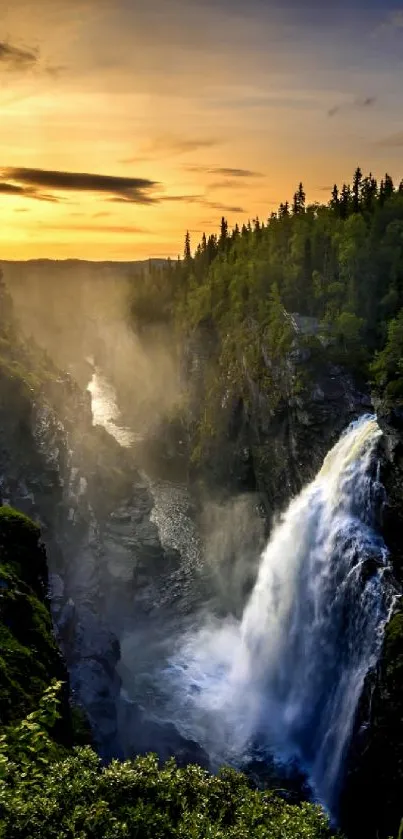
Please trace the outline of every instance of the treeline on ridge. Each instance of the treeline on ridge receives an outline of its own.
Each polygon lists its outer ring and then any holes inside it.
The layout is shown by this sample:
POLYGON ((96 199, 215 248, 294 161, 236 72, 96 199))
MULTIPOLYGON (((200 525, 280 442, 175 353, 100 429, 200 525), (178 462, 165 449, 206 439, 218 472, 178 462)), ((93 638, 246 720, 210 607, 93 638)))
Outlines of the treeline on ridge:
POLYGON ((222 371, 227 383, 235 380, 240 389, 243 372, 247 366, 257 377, 268 374, 262 359, 262 348, 272 359, 281 356, 290 345, 292 332, 286 312, 317 319, 319 329, 330 337, 316 348, 335 360, 359 371, 394 398, 403 398, 403 371, 400 354, 403 338, 403 180, 396 186, 388 173, 379 183, 371 174, 365 176, 357 167, 351 185, 334 186, 328 204, 308 204, 301 182, 291 204, 284 202, 264 223, 257 219, 231 231, 223 217, 219 234, 204 235, 192 253, 190 234, 186 234, 183 258, 162 266, 150 266, 149 273, 132 284, 131 311, 137 325, 159 322, 170 322, 180 340, 200 324, 207 324, 217 340, 217 371, 222 371))

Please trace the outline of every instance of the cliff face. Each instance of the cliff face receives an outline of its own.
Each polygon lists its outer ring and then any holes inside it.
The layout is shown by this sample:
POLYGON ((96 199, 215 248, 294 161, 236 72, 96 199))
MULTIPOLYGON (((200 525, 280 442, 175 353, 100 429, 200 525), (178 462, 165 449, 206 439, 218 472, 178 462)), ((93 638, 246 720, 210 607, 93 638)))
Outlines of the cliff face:
POLYGON ((161 547, 157 526, 150 519, 154 502, 149 489, 136 468, 128 449, 123 449, 102 427, 93 427, 89 393, 81 390, 69 375, 62 374, 39 348, 21 338, 10 308, 7 321, 0 323, 0 500, 27 514, 40 525, 47 553, 52 611, 57 639, 67 663, 73 697, 84 709, 91 726, 96 747, 103 758, 133 754, 133 750, 157 750, 159 741, 164 758, 187 746, 175 731, 154 731, 136 704, 126 699, 118 672, 118 663, 130 679, 135 668, 133 661, 121 662, 120 640, 128 635, 133 637, 153 609, 158 615, 167 576, 174 575, 179 556, 161 547))
POLYGON ((403 411, 396 405, 374 398, 378 421, 384 433, 381 443, 381 464, 380 477, 386 492, 382 518, 383 536, 390 552, 396 590, 396 597, 391 619, 386 629, 382 653, 377 670, 368 678, 357 720, 355 736, 348 762, 348 772, 342 808, 343 821, 350 834, 358 838, 365 834, 370 839, 383 839, 397 835, 403 814, 402 794, 403 786, 403 614, 401 601, 403 581, 403 553, 401 536, 403 525, 403 411))
MULTIPOLYGON (((202 453, 194 472, 212 486, 230 487, 235 490, 255 489, 259 492, 269 520, 285 508, 293 496, 315 477, 327 453, 350 422, 363 414, 372 412, 373 408, 368 387, 339 366, 328 361, 322 344, 313 331, 317 324, 315 319, 304 319, 313 322, 310 332, 302 332, 295 325, 291 352, 279 359, 271 359, 262 346, 261 355, 268 377, 258 380, 244 359, 242 375, 234 386, 228 387, 228 392, 223 394, 215 417, 213 433, 203 441, 202 453)), ((185 379, 190 407, 190 422, 187 429, 189 450, 192 451, 195 422, 203 415, 203 400, 208 399, 208 384, 206 374, 211 356, 214 352, 214 340, 205 328, 189 342, 185 379)), ((177 435, 184 434, 183 429, 177 429, 177 435)))
POLYGON ((155 526, 149 520, 153 500, 127 455, 103 429, 92 427, 89 401, 67 377, 61 377, 42 393, 32 393, 12 378, 3 381, 0 409, 0 467, 2 500, 29 514, 40 523, 48 555, 52 609, 58 640, 67 662, 73 694, 86 711, 100 753, 107 758, 122 752, 118 726, 118 707, 121 685, 116 669, 120 658, 119 637, 126 629, 125 621, 135 620, 134 603, 137 577, 148 559, 147 570, 151 577, 164 557, 155 526), (150 539, 153 544, 153 556, 150 560, 150 539))
POLYGON ((73 736, 72 721, 68 698, 69 694, 67 671, 53 632, 48 595, 48 576, 45 550, 40 540, 40 530, 31 520, 7 506, 2 506, 0 512, 0 727, 8 725, 22 718, 36 708, 40 698, 51 681, 55 679, 64 683, 61 699, 61 718, 54 733, 57 739, 66 745, 71 745, 73 736))

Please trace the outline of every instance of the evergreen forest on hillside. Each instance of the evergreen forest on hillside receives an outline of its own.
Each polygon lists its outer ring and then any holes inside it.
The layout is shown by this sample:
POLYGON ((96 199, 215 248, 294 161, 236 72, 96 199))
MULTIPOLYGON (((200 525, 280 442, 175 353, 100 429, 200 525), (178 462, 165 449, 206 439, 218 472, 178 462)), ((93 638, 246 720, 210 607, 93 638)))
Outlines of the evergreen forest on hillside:
MULTIPOLYGON (((302 183, 298 187, 291 204, 286 202, 264 222, 257 219, 231 231, 223 217, 219 234, 204 235, 194 250, 186 233, 183 258, 162 266, 150 266, 149 273, 133 280, 130 303, 133 319, 138 328, 158 324, 169 324, 179 343, 195 329, 202 327, 210 334, 210 373, 205 385, 205 408, 199 424, 204 436, 212 433, 218 406, 233 393, 248 399, 248 377, 271 394, 273 408, 284 394, 285 379, 280 366, 291 350, 294 330, 291 315, 297 313, 303 325, 303 340, 315 358, 344 365, 356 375, 368 380, 386 396, 395 399, 403 399, 403 363, 401 359, 403 340, 403 180, 397 186, 387 173, 379 183, 372 174, 366 175, 357 167, 351 185, 334 186, 328 204, 308 204, 302 183)), ((297 392, 303 385, 303 373, 290 384, 297 392)))

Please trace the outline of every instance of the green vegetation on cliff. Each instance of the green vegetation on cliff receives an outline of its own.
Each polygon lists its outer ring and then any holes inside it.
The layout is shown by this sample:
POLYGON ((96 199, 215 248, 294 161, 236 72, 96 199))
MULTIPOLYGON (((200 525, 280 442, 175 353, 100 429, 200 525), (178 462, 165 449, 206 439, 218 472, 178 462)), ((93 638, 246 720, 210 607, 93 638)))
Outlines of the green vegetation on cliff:
MULTIPOLYGON (((4 505, 0 510, 0 728, 6 727, 34 709, 52 678, 65 679, 67 674, 54 636, 47 597, 47 572, 45 551, 40 542, 40 532, 38 527, 27 517, 4 505)), ((66 692, 63 696, 63 722, 59 725, 55 736, 68 743, 71 739, 71 725, 66 692)))
POLYGON ((307 383, 307 370, 293 368, 293 350, 312 360, 315 366, 331 362, 340 364, 399 399, 403 399, 403 370, 401 360, 403 321, 403 182, 396 187, 387 173, 379 184, 371 174, 364 176, 358 167, 351 185, 334 186, 328 205, 308 204, 301 183, 290 206, 286 201, 265 223, 258 220, 230 231, 223 217, 219 235, 204 236, 192 255, 188 233, 183 259, 163 267, 154 266, 142 283, 137 277, 132 287, 131 311, 136 325, 167 321, 175 328, 179 344, 184 344, 202 328, 203 370, 197 377, 199 404, 198 416, 193 403, 192 432, 198 455, 210 436, 219 435, 228 423, 234 400, 240 399, 247 410, 254 393, 264 392, 267 410, 274 413, 284 400, 297 396, 307 383), (207 330, 211 337, 207 355, 205 337, 207 330))
MULTIPOLYGON (((129 839, 191 839, 282 839, 286 838, 327 839, 332 835, 324 813, 312 804, 292 805, 273 793, 256 791, 245 777, 231 770, 224 770, 215 777, 195 765, 180 770, 172 760, 161 768, 153 755, 123 763, 115 761, 106 769, 90 746, 72 748, 72 724, 67 694, 66 675, 53 633, 46 595, 47 577, 45 552, 41 545, 39 528, 25 516, 8 507, 0 507, 0 839, 129 839)), ((74 737, 76 743, 86 739, 82 737, 74 737)))
POLYGON ((65 757, 60 755, 49 735, 49 728, 54 727, 58 685, 54 684, 46 693, 38 709, 0 740, 0 839, 208 839, 307 839, 329 839, 332 834, 325 816, 319 808, 306 803, 300 806, 290 805, 270 791, 262 793, 253 789, 245 777, 226 768, 215 777, 195 765, 180 770, 172 759, 160 768, 156 757, 152 755, 123 763, 115 761, 103 769, 100 760, 90 748, 76 748, 65 757))

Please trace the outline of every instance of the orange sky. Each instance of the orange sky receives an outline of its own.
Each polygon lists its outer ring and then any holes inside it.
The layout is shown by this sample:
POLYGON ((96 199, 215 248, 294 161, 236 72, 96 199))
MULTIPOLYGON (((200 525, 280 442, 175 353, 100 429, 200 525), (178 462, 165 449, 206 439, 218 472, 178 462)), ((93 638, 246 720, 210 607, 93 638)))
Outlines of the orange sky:
POLYGON ((195 245, 203 231, 216 230, 223 213, 232 225, 257 215, 264 220, 280 201, 290 197, 302 178, 310 200, 327 200, 332 183, 350 178, 356 164, 381 175, 386 169, 396 178, 402 178, 403 118, 402 67, 403 9, 393 0, 340 0, 333 12, 324 3, 259 0, 147 0, 15 0, 0 6, 0 171, 0 259, 52 258, 131 259, 179 254, 187 227, 195 245))

